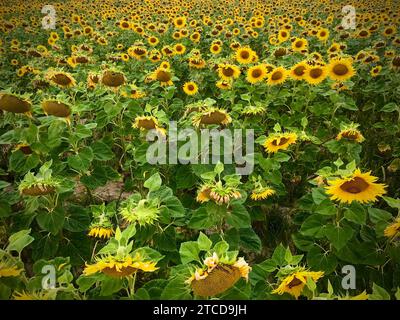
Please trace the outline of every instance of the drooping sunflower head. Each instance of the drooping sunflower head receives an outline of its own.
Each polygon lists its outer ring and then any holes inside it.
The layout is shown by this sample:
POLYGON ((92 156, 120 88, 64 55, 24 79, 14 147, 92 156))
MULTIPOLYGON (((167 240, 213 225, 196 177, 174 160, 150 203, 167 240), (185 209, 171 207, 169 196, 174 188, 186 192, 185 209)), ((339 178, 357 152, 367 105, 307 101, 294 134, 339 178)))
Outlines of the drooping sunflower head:
POLYGON ((224 80, 220 80, 216 82, 216 87, 217 87, 222 90, 228 90, 232 88, 232 82, 230 81, 224 80))
POLYGON ((251 194, 251 199, 254 200, 263 200, 275 194, 276 193, 275 190, 267 186, 263 186, 265 187, 259 187, 253 190, 251 194))
POLYGON ((209 107, 195 114, 192 119, 192 122, 194 126, 198 127, 201 125, 226 125, 232 122, 232 118, 231 117, 227 112, 226 110, 219 108, 213 107, 209 107))
POLYGON ((94 264, 86 264, 83 274, 87 276, 100 272, 105 274, 111 277, 118 278, 125 278, 131 276, 140 270, 144 272, 154 272, 159 268, 155 266, 158 263, 150 260, 147 261, 142 258, 140 254, 136 254, 132 257, 131 255, 119 256, 121 257, 110 255, 97 257, 94 264))
POLYGON ((329 62, 328 67, 327 65, 329 76, 332 80, 339 81, 344 81, 350 79, 355 73, 355 71, 352 65, 352 59, 350 58, 335 58, 329 62))
POLYGON ((61 88, 68 88, 73 87, 76 85, 76 81, 73 76, 69 73, 63 71, 59 71, 50 69, 46 73, 45 78, 52 84, 57 86, 61 88))
POLYGON ((67 102, 59 100, 48 99, 42 101, 41 105, 43 110, 46 115, 50 115, 58 117, 67 118, 71 115, 72 108, 67 102))
POLYGON ((282 279, 278 287, 271 292, 281 295, 285 293, 288 293, 298 299, 307 283, 308 278, 315 282, 322 277, 323 277, 324 273, 323 271, 317 272, 308 271, 301 269, 293 272, 282 279))
POLYGON ((94 73, 89 73, 87 77, 87 85, 88 89, 93 89, 97 86, 100 81, 100 76, 98 74, 94 73))
POLYGON ((159 125, 157 118, 156 118, 153 116, 137 116, 135 119, 133 126, 135 128, 142 130, 147 130, 156 129, 159 125))
POLYGON ((337 178, 333 180, 329 181, 329 186, 326 187, 326 193, 330 196, 331 200, 338 200, 339 202, 350 203, 353 201, 364 203, 376 201, 378 197, 382 196, 386 193, 384 184, 380 184, 375 182, 378 178, 371 175, 370 172, 362 173, 360 169, 356 169, 350 176, 343 178, 337 178))
POLYGON ((276 133, 269 135, 264 143, 264 147, 268 153, 275 153, 279 151, 280 150, 286 150, 292 144, 296 143, 298 137, 296 133, 292 132, 285 132, 283 133, 276 133))
POLYGON ((138 60, 141 60, 146 57, 147 53, 147 49, 144 47, 143 46, 139 46, 135 45, 136 46, 131 46, 127 51, 128 55, 138 60))
POLYGON ((14 291, 12 298, 15 300, 22 300, 26 301, 35 300, 55 300, 57 294, 56 290, 42 291, 34 291, 30 292, 23 290, 21 291, 14 291))
POLYGON ((114 233, 114 231, 112 227, 111 226, 107 226, 103 223, 99 224, 92 224, 89 229, 88 236, 101 239, 103 238, 105 239, 109 239, 114 233))
POLYGON ((12 256, 8 256, 8 253, 1 251, 0 252, 0 278, 11 277, 18 277, 24 270, 19 264, 12 256))
POLYGON ((120 212, 121 216, 129 223, 137 223, 140 225, 149 225, 153 224, 158 220, 160 211, 159 207, 159 203, 155 200, 143 199, 139 199, 137 195, 135 194, 126 200, 125 200, 121 207, 120 212))
POLYGON ((32 106, 31 102, 26 98, 22 96, 6 92, 2 92, 4 93, 0 93, 0 110, 1 110, 14 113, 19 113, 30 114, 32 106))
POLYGON ((133 84, 132 84, 122 90, 121 91, 122 96, 129 98, 135 99, 139 99, 145 97, 146 95, 146 93, 142 91, 133 84))
POLYGON ((339 133, 336 138, 337 141, 344 139, 357 142, 360 143, 364 141, 365 139, 361 133, 357 128, 358 128, 358 124, 350 123, 352 124, 344 125, 339 133))
POLYGON ((113 70, 105 70, 102 75, 101 78, 101 83, 107 87, 111 88, 112 89, 116 89, 120 87, 121 85, 125 84, 126 80, 125 75, 121 72, 120 72, 113 70))
POLYGON ((172 74, 170 70, 162 67, 159 67, 153 72, 151 76, 152 80, 155 80, 159 82, 161 86, 169 86, 173 84, 172 79, 172 74))
POLYGON ((395 221, 387 226, 384 231, 384 236, 388 238, 394 238, 399 236, 400 234, 400 218, 397 218, 395 221))
POLYGON ((241 112, 244 115, 251 116, 255 115, 254 116, 263 114, 266 110, 266 107, 260 103, 256 103, 256 105, 249 105, 245 107, 244 108, 241 112))
POLYGON ((251 268, 243 258, 236 258, 232 261, 223 256, 219 257, 214 251, 212 256, 208 256, 204 261, 204 264, 202 268, 197 268, 194 273, 186 281, 190 286, 195 295, 203 297, 210 297, 215 296, 224 292, 235 285, 235 284, 241 277, 248 280, 248 275, 251 270, 251 268))
POLYGON ((35 175, 30 171, 26 174, 21 182, 18 187, 20 194, 30 196, 42 196, 54 193, 57 189, 60 183, 58 180, 52 177, 52 171, 50 168, 53 161, 49 161, 44 164, 40 167, 39 172, 35 175))

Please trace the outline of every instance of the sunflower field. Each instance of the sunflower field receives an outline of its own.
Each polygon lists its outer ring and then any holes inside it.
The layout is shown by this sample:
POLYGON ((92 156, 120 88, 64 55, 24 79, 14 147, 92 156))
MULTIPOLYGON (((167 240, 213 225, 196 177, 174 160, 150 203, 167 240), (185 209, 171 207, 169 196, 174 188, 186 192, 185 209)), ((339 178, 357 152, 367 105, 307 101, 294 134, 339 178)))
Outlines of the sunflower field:
POLYGON ((281 0, 57 0, 0 0, 0 300, 84 300, 103 299, 164 300, 218 299, 223 300, 400 300, 400 5, 399 1, 281 0), (209 133, 233 138, 200 141, 209 133), (234 161, 226 161, 226 149, 235 153, 234 161), (204 155, 204 146, 212 150, 204 155))

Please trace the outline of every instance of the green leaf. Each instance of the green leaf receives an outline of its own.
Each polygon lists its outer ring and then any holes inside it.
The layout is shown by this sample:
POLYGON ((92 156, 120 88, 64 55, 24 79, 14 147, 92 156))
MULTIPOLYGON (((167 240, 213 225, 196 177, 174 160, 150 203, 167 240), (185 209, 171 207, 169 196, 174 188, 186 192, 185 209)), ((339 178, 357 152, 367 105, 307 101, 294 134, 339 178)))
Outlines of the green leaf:
POLYGON ((65 219, 64 213, 61 209, 57 208, 51 212, 41 212, 36 216, 36 220, 41 228, 44 230, 51 232, 52 234, 56 234, 63 228, 64 222, 64 217, 65 219))
POLYGON ((206 251, 210 250, 211 246, 212 246, 212 242, 204 233, 200 232, 197 242, 199 250, 206 251))
POLYGON ((316 213, 323 215, 331 216, 336 214, 337 213, 337 209, 335 205, 328 199, 324 199, 319 205, 318 204, 315 210, 316 213))
POLYGON ((214 222, 209 215, 208 211, 205 207, 201 207, 197 210, 192 211, 192 215, 190 221, 189 219, 188 227, 195 229, 205 229, 210 227, 214 225, 214 222))
POLYGON ((64 226, 65 229, 70 231, 73 232, 80 232, 85 231, 88 227, 90 223, 90 217, 88 212, 87 209, 79 206, 73 205, 71 205, 66 211, 65 221, 64 226))
POLYGON ((381 110, 382 112, 386 112, 387 113, 392 112, 398 110, 397 104, 393 102, 392 102, 390 103, 389 103, 383 106, 381 110))
POLYGON ((240 244, 241 246, 249 250, 255 251, 256 252, 260 252, 262 246, 261 241, 259 237, 254 231, 252 228, 241 228, 240 230, 239 228, 240 244))
POLYGON ((273 160, 280 162, 285 162, 289 161, 291 157, 287 154, 282 152, 278 152, 274 155, 273 160))
POLYGON ((219 175, 220 174, 224 171, 224 165, 223 163, 219 161, 216 165, 214 169, 214 172, 219 175))
POLYGON ((321 237, 324 233, 325 224, 327 216, 314 214, 310 216, 305 220, 301 226, 300 231, 301 234, 305 236, 316 237, 321 237))
POLYGON ((225 241, 220 241, 214 245, 213 250, 218 254, 216 255, 220 256, 220 257, 225 255, 229 249, 229 244, 225 241))
POLYGON ((354 232, 352 228, 346 225, 347 226, 342 226, 338 225, 328 224, 325 229, 325 235, 336 249, 339 250, 344 247, 349 240, 353 237, 354 232))
POLYGON ((396 293, 395 294, 396 300, 400 300, 400 287, 398 287, 396 293))
POLYGON ((400 210, 400 199, 395 199, 390 197, 382 196, 382 197, 387 203, 390 207, 395 208, 399 210, 400 210))
POLYGON ((389 212, 381 209, 375 208, 368 208, 368 211, 369 217, 372 223, 376 224, 380 222, 385 222, 391 219, 392 219, 392 214, 389 212))
POLYGON ((314 201, 314 203, 318 205, 327 198, 327 196, 322 188, 313 188, 312 191, 312 197, 314 201))
POLYGON ((112 159, 114 156, 114 154, 111 148, 108 144, 105 143, 100 141, 96 141, 91 145, 91 149, 92 149, 94 155, 94 159, 101 161, 106 161, 112 159))
POLYGON ((363 225, 367 222, 366 221, 367 216, 366 211, 363 206, 359 204, 353 203, 351 206, 344 211, 344 217, 348 220, 354 222, 358 224, 363 225))
POLYGON ((372 294, 369 294, 368 300, 390 300, 390 294, 383 288, 374 283, 373 282, 372 290, 372 294))
POLYGON ((148 191, 154 191, 158 190, 161 186, 162 185, 162 181, 160 176, 159 173, 155 173, 148 179, 144 182, 144 187, 148 189, 150 190, 148 191))
POLYGON ((317 246, 314 246, 307 254, 307 264, 314 270, 319 270, 323 271, 327 274, 331 273, 335 270, 338 263, 337 259, 334 254, 328 251, 323 253, 322 249, 317 246))
POLYGON ((277 265, 284 265, 285 263, 286 248, 281 244, 279 244, 275 249, 273 254, 271 258, 275 263, 277 265))
POLYGON ((100 295, 103 296, 109 296, 119 291, 123 288, 123 279, 108 277, 104 277, 104 279, 102 281, 100 295))
POLYGON ((33 237, 29 235, 31 231, 31 229, 27 229, 29 230, 22 230, 13 234, 9 237, 9 243, 6 249, 8 251, 17 251, 20 255, 24 248, 34 241, 33 237))
POLYGON ((173 279, 164 287, 160 299, 165 300, 184 300, 191 299, 190 290, 190 286, 187 285, 182 277, 177 277, 173 279))
POLYGON ((81 292, 85 292, 93 286, 99 279, 98 275, 94 274, 93 275, 85 276, 81 276, 77 279, 76 283, 78 284, 79 289, 81 292))
POLYGON ((197 242, 193 241, 188 241, 190 242, 185 242, 181 244, 180 249, 179 251, 182 264, 184 264, 188 263, 192 261, 199 261, 198 255, 199 255, 200 250, 197 242))
POLYGON ((236 228, 242 228, 249 227, 251 222, 251 219, 249 214, 245 207, 240 204, 236 203, 231 206, 231 210, 227 217, 226 222, 232 226, 236 228))
POLYGON ((89 169, 92 159, 93 161, 94 155, 92 149, 89 147, 84 147, 77 155, 73 155, 69 157, 68 157, 67 161, 70 167, 78 171, 85 172, 89 169))
POLYGON ((5 181, 0 180, 0 190, 5 188, 10 185, 10 183, 5 181))

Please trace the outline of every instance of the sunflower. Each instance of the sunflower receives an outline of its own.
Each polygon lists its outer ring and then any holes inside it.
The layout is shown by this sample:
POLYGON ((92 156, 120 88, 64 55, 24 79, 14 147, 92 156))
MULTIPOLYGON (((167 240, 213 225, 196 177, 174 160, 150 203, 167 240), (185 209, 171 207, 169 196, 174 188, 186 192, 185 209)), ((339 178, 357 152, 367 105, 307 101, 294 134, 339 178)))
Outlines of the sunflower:
POLYGON ((155 46, 159 43, 159 39, 158 38, 154 36, 150 36, 147 40, 147 42, 150 44, 148 45, 155 46))
POLYGON ((223 257, 219 258, 215 251, 212 256, 207 257, 204 261, 204 267, 196 269, 193 275, 184 282, 189 284, 195 295, 205 297, 215 296, 224 292, 230 288, 241 278, 248 280, 248 275, 251 270, 251 268, 242 257, 234 261, 229 261, 223 257))
POLYGON ((151 76, 152 79, 155 80, 159 81, 160 85, 163 86, 169 86, 173 84, 172 79, 172 75, 170 71, 161 67, 155 70, 151 76))
POLYGON ((223 109, 212 107, 210 107, 198 113, 193 117, 192 122, 194 126, 198 127, 201 125, 208 125, 213 124, 226 125, 232 122, 232 119, 228 113, 223 109))
POLYGON ((328 29, 324 28, 320 29, 319 29, 316 36, 317 36, 318 39, 323 42, 327 41, 329 37, 329 33, 330 34, 328 29))
POLYGON ((219 54, 222 50, 222 46, 219 45, 214 43, 215 44, 212 44, 210 48, 210 52, 213 54, 219 54))
POLYGON ((24 98, 13 94, 5 93, 0 93, 0 110, 6 111, 14 113, 21 113, 30 114, 31 109, 32 105, 31 102, 24 98))
POLYGON ((337 139, 338 141, 344 138, 351 141, 355 141, 359 143, 363 142, 365 139, 359 130, 357 129, 358 125, 356 125, 352 124, 352 125, 345 126, 339 133, 336 137, 336 141, 337 139))
POLYGON ((179 43, 178 43, 174 45, 174 50, 175 54, 180 55, 184 54, 186 50, 186 48, 183 44, 179 43))
POLYGON ((130 46, 132 47, 128 48, 127 53, 132 57, 138 60, 141 60, 146 57, 147 53, 147 49, 141 46, 130 46))
POLYGON ((258 188, 252 191, 251 195, 251 199, 254 200, 263 200, 275 194, 276 193, 275 190, 269 187, 260 187, 262 188, 258 188))
POLYGON ((307 63, 303 61, 298 63, 292 67, 289 73, 289 75, 292 79, 299 80, 303 80, 305 75, 305 72, 307 67, 307 63))
POLYGON ((394 56, 391 62, 391 68, 396 71, 400 69, 400 56, 398 55, 396 56, 394 56))
POLYGON ((17 277, 24 271, 16 265, 10 260, 6 259, 2 259, 1 261, 0 259, 0 278, 11 277, 17 277))
POLYGON ((178 17, 173 20, 173 23, 175 27, 180 29, 185 27, 187 22, 187 20, 185 16, 180 16, 182 17, 178 17))
POLYGON ((230 80, 238 78, 240 74, 240 68, 235 65, 229 64, 219 64, 218 67, 218 73, 219 77, 223 80, 230 80))
POLYGON ((377 66, 373 67, 370 71, 370 75, 373 77, 377 77, 380 73, 382 69, 382 66, 377 66))
POLYGON ((271 292, 281 295, 285 293, 288 293, 293 296, 297 299, 301 294, 307 282, 308 278, 311 278, 315 282, 319 280, 325 274, 322 271, 316 272, 301 270, 292 273, 284 278, 276 289, 271 292))
POLYGON ((133 126, 135 128, 137 128, 141 130, 147 130, 154 129, 159 126, 158 121, 155 117, 151 116, 138 116, 137 118, 136 116, 133 126))
POLYGON ((202 203, 207 202, 211 199, 210 198, 211 187, 207 185, 203 185, 200 189, 197 194, 196 201, 202 203))
POLYGON ((183 88, 184 92, 188 95, 195 95, 198 91, 198 86, 195 82, 191 81, 190 82, 186 82, 183 86, 183 88))
POLYGON ((94 73, 89 73, 87 79, 87 87, 90 89, 94 89, 97 85, 99 83, 100 79, 99 75, 98 75, 94 73))
POLYGON ((114 231, 113 229, 109 227, 105 227, 93 225, 93 226, 90 227, 88 235, 89 236, 97 238, 102 238, 107 239, 111 237, 114 233, 114 231))
POLYGON ((140 199, 135 194, 123 202, 119 211, 124 220, 130 223, 136 222, 141 226, 154 224, 154 222, 158 220, 160 211, 159 204, 156 200, 140 199))
POLYGON ((384 184, 374 183, 378 178, 370 175, 370 172, 365 173, 361 173, 360 169, 356 169, 349 177, 341 178, 337 178, 329 182, 326 193, 331 196, 331 200, 337 200, 340 202, 350 203, 353 201, 357 201, 363 203, 372 201, 373 202, 377 200, 377 197, 379 197, 386 193, 384 184))
POLYGON ((260 104, 256 104, 258 105, 249 105, 244 108, 241 112, 241 114, 248 115, 259 115, 263 114, 266 110, 266 107, 260 104))
POLYGON ((327 77, 328 73, 326 66, 315 65, 313 66, 309 66, 306 68, 304 78, 309 84, 316 85, 320 83, 327 77))
POLYGON ((293 51, 300 52, 306 49, 307 49, 308 43, 306 39, 304 38, 296 38, 292 43, 292 45, 291 46, 293 51))
POLYGON ((123 89, 121 92, 122 96, 134 99, 139 99, 146 96, 146 93, 140 90, 134 85, 129 85, 131 86, 127 89, 123 89))
POLYGON ((216 86, 220 89, 223 90, 228 90, 232 88, 232 84, 231 81, 224 80, 220 80, 216 82, 216 86))
POLYGON ((267 152, 270 153, 275 153, 279 151, 280 150, 286 150, 292 144, 296 143, 297 139, 298 138, 296 133, 292 132, 285 132, 283 133, 275 133, 268 136, 265 141, 263 145, 267 152))
POLYGON ((71 106, 63 102, 56 100, 45 100, 41 102, 42 108, 46 115, 52 115, 58 117, 68 118, 70 116, 71 112, 71 106))
POLYGON ((22 290, 24 291, 18 292, 19 291, 14 291, 12 298, 15 300, 27 301, 34 300, 55 300, 56 292, 52 292, 48 291, 49 292, 41 291, 37 291, 29 292, 22 290))
POLYGON ((254 66, 253 66, 248 69, 247 74, 246 80, 251 83, 254 84, 260 82, 261 82, 265 79, 267 75, 267 71, 265 66, 262 64, 254 66))
POLYGON ((102 75, 101 78, 101 83, 106 86, 115 89, 126 83, 126 79, 123 73, 111 70, 105 70, 102 75))
POLYGON ((112 277, 117 278, 122 278, 131 276, 140 270, 146 272, 152 272, 157 271, 156 262, 148 261, 144 261, 138 253, 133 258, 129 255, 124 257, 118 258, 112 255, 100 257, 96 258, 95 264, 86 264, 83 274, 87 276, 100 272, 112 277))
POLYGON ((46 73, 45 77, 49 82, 61 88, 68 88, 72 87, 76 85, 76 82, 72 75, 66 72, 60 71, 50 70, 46 73))
POLYGON ((288 71, 283 67, 275 67, 268 75, 267 80, 267 84, 270 85, 276 85, 284 83, 288 76, 288 71))
POLYGON ((387 226, 384 231, 384 236, 389 238, 393 238, 399 235, 400 235, 400 218, 397 218, 395 222, 387 226))
POLYGON ((241 47, 236 50, 236 52, 235 57, 237 62, 241 63, 242 64, 248 64, 257 61, 258 58, 256 53, 249 47, 241 47))
POLYGON ((193 58, 189 58, 189 66, 193 68, 200 69, 201 69, 205 68, 206 64, 206 61, 204 59, 200 58, 199 58, 191 57, 193 58))
POLYGON ((290 38, 290 33, 289 31, 285 29, 280 29, 278 33, 278 37, 277 38, 279 43, 282 43, 286 41, 290 38))
POLYGON ((342 58, 342 59, 338 58, 330 61, 327 67, 329 75, 329 77, 333 80, 340 81, 344 81, 350 79, 355 73, 355 71, 352 65, 352 59, 347 58, 347 59, 342 58))

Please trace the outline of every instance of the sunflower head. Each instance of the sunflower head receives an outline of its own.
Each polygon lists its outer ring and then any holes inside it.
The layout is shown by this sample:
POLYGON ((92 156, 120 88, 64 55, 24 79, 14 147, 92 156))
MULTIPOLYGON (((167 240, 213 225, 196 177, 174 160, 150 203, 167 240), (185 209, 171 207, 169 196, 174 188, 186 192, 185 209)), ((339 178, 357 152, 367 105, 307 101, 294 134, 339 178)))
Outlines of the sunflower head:
POLYGON ((296 143, 298 137, 296 133, 292 132, 285 132, 283 133, 274 133, 268 136, 264 143, 265 150, 269 153, 275 153, 279 151, 280 150, 286 150, 292 144, 296 143))
POLYGON ((327 65, 329 77, 333 80, 338 81, 344 81, 350 79, 355 73, 355 71, 352 65, 352 59, 350 58, 335 58, 329 62, 328 67, 327 65))
POLYGON ((57 86, 61 88, 68 88, 72 87, 76 85, 76 81, 70 73, 49 69, 51 70, 48 70, 45 76, 48 81, 52 84, 57 86))
POLYGON ((140 225, 150 225, 155 223, 159 218, 160 209, 159 208, 159 202, 155 199, 141 199, 138 194, 134 194, 126 200, 125 200, 121 206, 120 213, 125 220, 130 223, 137 223, 140 225))
POLYGON ((346 177, 342 178, 337 178, 327 182, 330 184, 326 188, 326 193, 330 196, 331 200, 338 200, 339 202, 350 203, 353 201, 355 201, 363 203, 376 201, 378 197, 382 196, 386 193, 384 184, 380 184, 375 182, 378 178, 371 175, 370 172, 362 173, 360 169, 356 169, 352 174, 346 177))
POLYGON ((195 114, 192 119, 193 124, 197 127, 201 125, 225 125, 230 124, 232 120, 230 116, 226 111, 226 110, 214 107, 208 107, 195 114))
POLYGON ((124 75, 122 72, 118 72, 113 70, 105 70, 102 75, 101 78, 101 83, 107 87, 112 88, 114 89, 119 87, 124 84, 125 84, 126 80, 124 75))
POLYGON ((70 116, 72 108, 68 103, 59 100, 55 100, 49 99, 51 100, 43 100, 41 104, 43 109, 46 115, 52 115, 58 117, 68 118, 70 116))
POLYGON ((32 106, 31 102, 28 99, 18 95, 10 93, 4 92, 0 94, 0 110, 6 111, 14 113, 21 113, 30 114, 32 106))
POLYGON ((195 95, 198 91, 198 86, 195 82, 191 81, 190 82, 186 82, 183 87, 184 92, 188 95, 195 95))
POLYGON ((288 71, 283 67, 275 67, 268 75, 267 80, 267 84, 270 85, 276 85, 284 83, 288 76, 288 71))
POLYGON ((364 141, 365 139, 361 133, 357 128, 358 128, 358 124, 350 123, 352 124, 344 125, 342 126, 341 130, 338 135, 337 134, 336 140, 340 140, 345 139, 350 141, 354 141, 360 143, 364 141))

